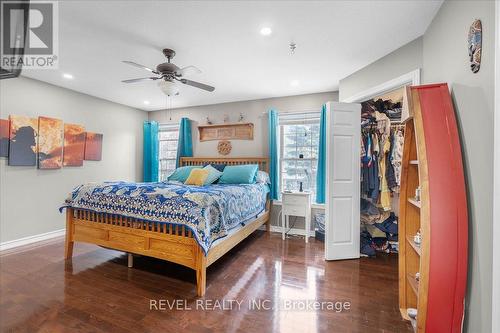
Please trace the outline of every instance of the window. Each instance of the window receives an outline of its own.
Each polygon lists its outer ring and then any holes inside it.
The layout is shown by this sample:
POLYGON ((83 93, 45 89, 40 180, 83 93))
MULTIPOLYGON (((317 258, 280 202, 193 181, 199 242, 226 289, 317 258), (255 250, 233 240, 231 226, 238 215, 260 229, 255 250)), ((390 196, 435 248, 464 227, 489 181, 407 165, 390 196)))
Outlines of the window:
POLYGON ((319 145, 319 130, 320 126, 319 119, 319 114, 315 112, 311 114, 308 113, 306 118, 302 113, 302 119, 294 119, 289 116, 280 116, 280 188, 283 190, 289 190, 298 191, 300 186, 300 182, 302 182, 304 191, 311 191, 315 199, 316 184, 317 164, 319 145))
POLYGON ((159 140, 159 177, 160 181, 166 180, 169 175, 175 170, 176 164, 177 150, 179 131, 179 124, 171 125, 164 125, 159 126, 158 138, 159 140))

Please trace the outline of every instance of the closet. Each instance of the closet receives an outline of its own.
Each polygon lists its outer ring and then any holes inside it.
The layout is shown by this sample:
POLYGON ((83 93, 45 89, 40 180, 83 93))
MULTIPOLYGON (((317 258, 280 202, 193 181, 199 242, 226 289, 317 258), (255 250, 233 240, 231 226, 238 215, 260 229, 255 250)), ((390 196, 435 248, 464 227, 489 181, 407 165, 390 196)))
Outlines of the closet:
POLYGON ((361 129, 360 178, 361 182, 360 195, 360 249, 361 255, 370 256, 376 256, 377 252, 397 253, 399 248, 399 237, 398 224, 401 171, 404 136, 404 127, 403 120, 408 117, 408 110, 405 87, 401 87, 392 91, 361 103, 361 129))

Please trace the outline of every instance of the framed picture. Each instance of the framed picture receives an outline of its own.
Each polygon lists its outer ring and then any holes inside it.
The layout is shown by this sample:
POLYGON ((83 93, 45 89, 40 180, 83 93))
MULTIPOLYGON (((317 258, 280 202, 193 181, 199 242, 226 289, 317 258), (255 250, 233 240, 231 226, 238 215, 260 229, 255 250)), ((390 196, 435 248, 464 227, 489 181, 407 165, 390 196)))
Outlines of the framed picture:
POLYGON ((102 150, 103 134, 88 132, 86 133, 85 148, 84 159, 92 161, 100 161, 102 158, 102 150))
POLYGON ((37 158, 36 160, 37 143, 38 119, 22 116, 11 115, 9 118, 10 122, 9 139, 10 137, 9 146, 9 157, 8 164, 12 166, 36 166, 37 158))
POLYGON ((4 119, 0 119, 0 157, 8 157, 9 151, 9 120, 4 119))
POLYGON ((63 160, 63 166, 82 166, 83 164, 85 143, 85 130, 83 126, 74 124, 64 124, 64 137, 63 160))
POLYGON ((43 117, 39 117, 38 122, 39 129, 38 131, 39 135, 38 140, 38 167, 41 169, 57 169, 62 167, 63 151, 63 121, 58 119, 43 117))

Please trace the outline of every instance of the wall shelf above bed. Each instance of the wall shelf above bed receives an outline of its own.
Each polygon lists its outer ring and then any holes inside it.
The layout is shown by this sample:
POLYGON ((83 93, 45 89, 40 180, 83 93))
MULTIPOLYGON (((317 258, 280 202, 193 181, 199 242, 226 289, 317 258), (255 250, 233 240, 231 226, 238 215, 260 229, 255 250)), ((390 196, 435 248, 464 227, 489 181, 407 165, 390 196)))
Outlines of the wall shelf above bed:
POLYGON ((225 124, 220 124, 202 125, 198 126, 199 136, 199 141, 222 140, 253 140, 253 135, 254 123, 223 123, 225 124))

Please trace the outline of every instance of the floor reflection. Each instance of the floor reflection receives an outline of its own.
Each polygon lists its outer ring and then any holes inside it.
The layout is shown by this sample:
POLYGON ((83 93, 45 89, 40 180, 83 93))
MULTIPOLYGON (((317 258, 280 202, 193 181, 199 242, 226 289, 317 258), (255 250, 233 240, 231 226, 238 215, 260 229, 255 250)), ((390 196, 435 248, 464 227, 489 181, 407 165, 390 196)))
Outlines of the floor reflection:
POLYGON ((306 245, 302 239, 292 238, 282 242, 281 235, 269 235, 263 232, 256 232, 208 268, 206 301, 238 300, 242 302, 241 309, 225 310, 178 310, 154 311, 150 309, 150 300, 184 301, 191 306, 197 302, 194 272, 188 268, 147 257, 136 257, 133 270, 128 268, 126 254, 90 245, 76 244, 73 262, 65 262, 63 257, 64 241, 25 252, 0 257, 0 331, 93 332, 260 332, 410 332, 410 327, 400 319, 397 301, 397 258, 382 256, 378 258, 325 263, 323 259, 323 244, 312 240, 306 245), (297 301, 332 300, 337 297, 354 302, 353 310, 338 315, 333 311, 293 309, 281 310, 285 302, 297 301), (252 308, 249 304, 253 301, 257 302, 267 301, 274 307, 269 310, 252 308))
POLYGON ((276 301, 274 329, 275 332, 291 332, 298 327, 303 328, 302 332, 318 332, 317 322, 318 316, 317 310, 306 309, 307 302, 318 300, 317 289, 317 280, 324 275, 324 270, 315 267, 305 266, 302 268, 297 268, 295 264, 287 270, 287 263, 280 260, 276 260, 274 265, 275 271, 276 301), (307 326, 303 325, 307 322, 307 326))

